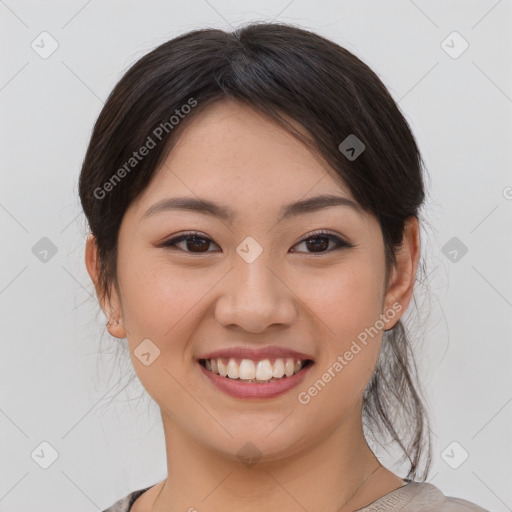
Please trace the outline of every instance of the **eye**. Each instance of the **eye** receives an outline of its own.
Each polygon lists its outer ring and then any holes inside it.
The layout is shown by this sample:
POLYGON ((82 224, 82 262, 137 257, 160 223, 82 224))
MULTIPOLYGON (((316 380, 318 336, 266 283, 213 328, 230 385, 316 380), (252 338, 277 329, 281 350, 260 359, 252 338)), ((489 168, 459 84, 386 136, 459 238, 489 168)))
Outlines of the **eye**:
MULTIPOLYGON (((325 231, 318 231, 309 235, 296 245, 304 243, 309 250, 313 253, 322 254, 332 252, 339 249, 354 247, 354 245, 337 236, 325 231), (326 250, 331 242, 335 244, 334 248, 326 250)), ((208 250, 210 244, 216 244, 208 237, 196 232, 190 232, 170 239, 162 243, 159 247, 173 248, 177 248, 186 252, 199 253, 213 252, 208 250), (185 244, 184 248, 177 246, 183 243, 185 244)))
POLYGON ((179 243, 185 242, 186 252, 198 253, 211 252, 206 249, 210 243, 214 243, 211 239, 198 233, 194 232, 189 232, 168 240, 162 243, 160 247, 172 248, 177 247, 179 243))
POLYGON ((304 243, 308 249, 312 249, 312 253, 322 254, 329 253, 344 248, 354 247, 352 243, 347 242, 341 238, 328 232, 320 230, 311 234, 296 245, 299 245, 304 243), (326 250, 329 246, 330 242, 335 242, 335 247, 328 250, 326 250), (309 242, 313 241, 313 243, 309 242))

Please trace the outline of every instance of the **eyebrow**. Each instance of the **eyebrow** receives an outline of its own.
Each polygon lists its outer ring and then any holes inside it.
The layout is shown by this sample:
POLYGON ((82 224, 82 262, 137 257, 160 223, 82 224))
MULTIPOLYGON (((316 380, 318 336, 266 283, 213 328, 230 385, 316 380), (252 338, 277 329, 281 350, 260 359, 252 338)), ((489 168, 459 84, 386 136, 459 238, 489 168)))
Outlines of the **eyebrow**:
MULTIPOLYGON (((233 222, 236 216, 236 212, 227 206, 203 198, 185 197, 173 197, 164 199, 154 204, 143 214, 142 219, 144 219, 165 211, 180 210, 191 211, 202 214, 216 217, 230 224, 233 222)), ((336 195, 325 194, 302 200, 283 206, 280 211, 278 219, 280 221, 304 214, 318 211, 335 206, 344 206, 349 207, 356 211, 359 215, 363 215, 363 209, 358 203, 348 198, 336 195)))

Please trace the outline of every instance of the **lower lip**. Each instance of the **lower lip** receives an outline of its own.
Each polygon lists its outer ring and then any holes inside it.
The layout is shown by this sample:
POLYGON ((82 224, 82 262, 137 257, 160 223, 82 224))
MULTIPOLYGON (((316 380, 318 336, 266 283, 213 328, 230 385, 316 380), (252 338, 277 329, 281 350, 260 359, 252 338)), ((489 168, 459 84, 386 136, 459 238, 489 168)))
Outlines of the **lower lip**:
POLYGON ((303 380, 313 364, 311 363, 299 372, 290 377, 286 377, 267 383, 255 383, 243 382, 223 377, 208 370, 198 362, 199 367, 209 380, 219 389, 225 393, 236 398, 257 399, 273 398, 283 394, 299 384, 303 380))

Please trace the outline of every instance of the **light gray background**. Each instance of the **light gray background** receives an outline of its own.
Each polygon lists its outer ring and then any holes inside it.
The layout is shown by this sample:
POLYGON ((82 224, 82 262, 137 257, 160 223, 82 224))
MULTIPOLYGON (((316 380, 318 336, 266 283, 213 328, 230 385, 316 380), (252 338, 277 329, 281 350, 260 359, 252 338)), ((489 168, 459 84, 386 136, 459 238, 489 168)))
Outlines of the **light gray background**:
MULTIPOLYGON (((1 147, 0 219, 2 234, 0 285, 1 332, 0 379, 0 511, 100 511, 132 490, 156 483, 166 475, 163 435, 157 410, 147 398, 139 401, 142 388, 136 382, 122 390, 128 380, 131 363, 114 369, 111 355, 98 356, 99 346, 111 351, 122 342, 107 335, 83 261, 86 228, 77 197, 77 178, 92 126, 109 92, 130 64, 163 41, 192 29, 208 26, 226 28, 259 19, 293 22, 337 41, 364 60, 383 80, 411 124, 430 173, 428 205, 424 212, 432 227, 421 233, 429 268, 430 299, 423 305, 430 310, 419 360, 432 413, 435 461, 429 480, 448 495, 463 497, 496 512, 512 511, 511 458, 512 391, 510 371, 512 322, 512 196, 511 147, 512 124, 511 29, 512 1, 422 1, 418 0, 372 1, 230 1, 226 0, 156 1, 48 1, 0 0, 1 73, 0 77, 1 147), (459 58, 448 56, 441 43, 455 30, 470 44, 459 58), (31 250, 42 237, 49 237, 58 251, 44 263, 31 250), (468 247, 468 253, 453 263, 442 248, 454 236, 468 247), (40 41, 45 30, 58 42, 58 49, 45 60, 31 48, 32 40, 48 49, 50 40, 40 41), (40 468, 42 441, 50 444, 59 456, 48 469, 40 468), (460 461, 465 449, 470 456, 457 470, 450 467, 460 461), (457 446, 442 457, 443 450, 456 440, 457 446)), ((447 42, 457 50, 461 41, 447 42)), ((43 445, 47 460, 52 450, 43 445)))

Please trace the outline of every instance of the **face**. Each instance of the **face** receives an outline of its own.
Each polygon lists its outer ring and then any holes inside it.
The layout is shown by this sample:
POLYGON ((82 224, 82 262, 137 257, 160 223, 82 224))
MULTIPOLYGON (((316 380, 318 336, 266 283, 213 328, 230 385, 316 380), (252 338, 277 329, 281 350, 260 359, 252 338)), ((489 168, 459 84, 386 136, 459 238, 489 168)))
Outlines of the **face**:
POLYGON ((383 330, 393 326, 407 306, 408 294, 399 295, 399 282, 385 294, 384 243, 377 219, 361 210, 347 188, 322 161, 288 133, 248 107, 225 100, 210 106, 191 122, 148 187, 124 215, 119 235, 117 275, 120 293, 114 292, 112 307, 121 316, 121 337, 127 337, 134 368, 145 389, 159 405, 170 430, 222 455, 234 458, 248 441, 255 445, 263 457, 273 460, 305 450, 344 424, 358 425, 362 393, 376 366, 383 330), (200 199, 217 204, 219 211, 178 207, 176 198, 200 199), (335 204, 310 203, 310 208, 285 207, 325 195, 342 199, 335 204), (237 382, 228 375, 258 378, 258 382, 237 382), (226 378, 211 371, 225 366, 226 378))

